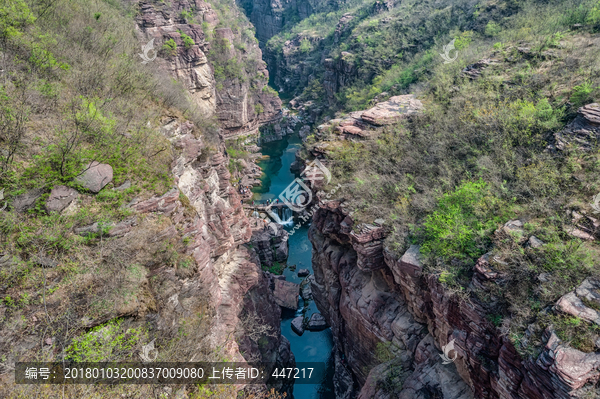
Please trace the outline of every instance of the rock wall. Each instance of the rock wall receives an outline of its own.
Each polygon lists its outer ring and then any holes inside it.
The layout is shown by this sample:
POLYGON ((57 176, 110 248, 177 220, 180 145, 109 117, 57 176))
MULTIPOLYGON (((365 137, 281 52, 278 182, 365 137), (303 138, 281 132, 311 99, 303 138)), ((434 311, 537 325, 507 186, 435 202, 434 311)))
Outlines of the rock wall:
POLYGON ((258 134, 259 125, 278 122, 281 117, 281 101, 273 92, 265 89, 268 83, 269 75, 260 49, 256 43, 247 38, 243 38, 239 28, 235 32, 229 27, 217 28, 219 21, 217 14, 208 3, 198 0, 176 0, 164 2, 140 1, 138 15, 136 21, 142 46, 154 38, 154 52, 148 52, 149 58, 158 53, 157 58, 149 63, 157 65, 159 71, 166 71, 180 82, 189 92, 191 98, 203 115, 209 118, 214 116, 218 121, 225 139, 250 134, 258 134), (224 59, 211 59, 211 48, 215 49, 215 43, 228 43, 230 49, 219 55, 224 59), (222 70, 228 62, 239 66, 235 75, 214 74, 216 69, 222 70), (176 49, 169 50, 163 46, 171 39, 176 44, 176 49), (183 40, 186 35, 194 41, 193 46, 183 40))
POLYGON ((324 1, 310 0, 306 1, 296 0, 238 0, 238 4, 242 7, 250 20, 256 28, 256 36, 262 46, 272 37, 281 32, 286 23, 302 20, 310 16, 315 10, 319 10, 329 6, 339 4, 340 0, 330 0, 324 1))
MULTIPOLYGON (((172 235, 179 231, 187 238, 183 253, 195 261, 195 273, 190 279, 187 275, 183 285, 201 286, 205 297, 216 310, 213 326, 208 337, 212 348, 223 346, 232 360, 259 360, 290 365, 294 361, 287 342, 280 332, 280 319, 281 311, 268 287, 268 279, 261 270, 257 253, 243 244, 248 243, 252 235, 250 224, 244 212, 238 193, 230 184, 227 158, 222 144, 216 151, 208 150, 201 139, 193 136, 193 126, 190 122, 182 123, 176 120, 170 120, 161 128, 174 147, 183 150, 173 162, 172 169, 177 186, 161 197, 149 199, 132 205, 139 213, 157 212, 169 217, 173 225, 168 230, 172 235), (260 325, 264 332, 251 339, 248 329, 255 329, 260 325), (257 340, 266 338, 266 344, 259 346, 257 340), (235 333, 239 339, 229 339, 235 333)), ((186 308, 185 301, 193 300, 191 293, 170 295, 165 303, 172 304, 177 312, 178 306, 186 308)))
MULTIPOLYGON (((337 397, 382 398, 394 397, 403 398, 531 398, 540 399, 580 397, 590 392, 600 376, 600 355, 580 352, 561 342, 552 330, 545 331, 542 353, 536 358, 522 359, 510 340, 489 321, 482 306, 473 300, 466 301, 446 291, 436 277, 424 274, 416 245, 399 257, 384 247, 385 229, 376 225, 356 226, 341 202, 333 201, 320 205, 321 209, 315 213, 309 235, 314 247, 313 264, 315 275, 312 291, 318 307, 331 326, 336 347, 342 353, 338 357, 346 360, 336 363, 337 397), (452 364, 442 364, 439 349, 454 339, 456 359, 452 364), (382 348, 389 348, 392 360, 381 359, 382 348), (359 391, 348 383, 348 369, 359 391)), ((484 278, 476 274, 475 279, 484 278)))

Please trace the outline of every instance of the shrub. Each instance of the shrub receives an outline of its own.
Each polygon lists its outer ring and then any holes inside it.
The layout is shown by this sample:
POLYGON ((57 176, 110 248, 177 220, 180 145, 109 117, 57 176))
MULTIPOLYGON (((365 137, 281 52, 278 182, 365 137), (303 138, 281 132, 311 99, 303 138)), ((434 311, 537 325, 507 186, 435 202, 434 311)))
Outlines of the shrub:
POLYGON ((90 362, 111 361, 119 360, 132 356, 134 352, 133 350, 141 341, 147 337, 142 327, 124 329, 123 321, 119 319, 94 328, 87 333, 73 339, 72 343, 66 348, 66 357, 72 359, 77 362, 82 362, 86 361, 90 362))
POLYGON ((590 80, 585 80, 582 84, 578 85, 573 88, 573 93, 570 98, 570 102, 577 108, 592 102, 593 98, 592 97, 592 93, 596 90, 600 88, 600 87, 594 87, 590 80))
POLYGON ((174 57, 177 53, 177 45, 175 41, 171 38, 166 41, 165 42, 162 47, 163 51, 169 56, 174 57))
POLYGON ((489 233, 495 229, 504 219, 501 214, 505 211, 506 204, 495 196, 490 190, 488 184, 480 180, 476 182, 464 182, 453 192, 444 194, 438 201, 437 208, 434 212, 426 217, 423 225, 425 238, 422 248, 423 254, 432 254, 446 259, 459 258, 477 258, 487 251, 490 242, 489 233))
POLYGON ((191 48, 195 43, 192 38, 181 31, 178 31, 180 34, 184 43, 184 47, 187 49, 191 48))
POLYGON ((485 31, 485 35, 489 36, 491 37, 496 36, 501 32, 502 28, 496 23, 492 21, 490 21, 486 26, 485 31))

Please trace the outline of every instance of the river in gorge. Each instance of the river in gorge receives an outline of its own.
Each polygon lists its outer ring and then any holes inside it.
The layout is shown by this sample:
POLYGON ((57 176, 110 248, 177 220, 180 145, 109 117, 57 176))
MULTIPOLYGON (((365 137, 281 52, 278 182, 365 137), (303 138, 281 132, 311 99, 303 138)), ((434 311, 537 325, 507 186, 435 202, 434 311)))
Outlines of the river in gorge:
MULTIPOLYGON (((333 361, 331 354, 333 342, 330 328, 317 332, 305 331, 301 337, 291 330, 291 320, 305 312, 305 317, 309 317, 318 310, 313 300, 306 302, 300 298, 298 312, 283 309, 281 327, 282 334, 290 341, 291 349, 295 356, 296 362, 327 362, 327 374, 320 376, 319 384, 295 384, 293 393, 295 399, 330 399, 335 398, 332 381, 333 373, 333 361)), ((253 199, 263 201, 269 199, 276 199, 297 176, 290 171, 290 165, 295 159, 295 153, 301 145, 301 139, 295 134, 279 140, 267 143, 261 145, 261 153, 267 157, 257 164, 264 170, 261 179, 262 185, 253 189, 254 195, 253 199)), ((306 268, 313 274, 312 263, 312 246, 308 238, 308 229, 311 223, 306 223, 288 238, 289 255, 286 268, 283 273, 288 281, 300 284, 304 278, 298 277, 297 273, 299 269, 306 268), (289 265, 296 265, 295 271, 290 269, 289 265)), ((284 226, 289 232, 293 226, 293 222, 284 226)))

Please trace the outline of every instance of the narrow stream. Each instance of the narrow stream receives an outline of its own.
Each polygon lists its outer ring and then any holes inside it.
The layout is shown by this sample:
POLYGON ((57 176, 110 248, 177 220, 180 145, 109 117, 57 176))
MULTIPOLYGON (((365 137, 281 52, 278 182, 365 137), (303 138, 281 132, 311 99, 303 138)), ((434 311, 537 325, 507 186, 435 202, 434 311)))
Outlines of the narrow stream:
MULTIPOLYGON (((281 328, 282 334, 291 342, 291 349, 295 356, 296 362, 327 362, 328 372, 322 376, 320 384, 299 384, 295 385, 293 394, 295 399, 335 399, 332 382, 333 368, 331 353, 333 342, 330 328, 319 332, 305 331, 301 337, 291 330, 291 322, 294 317, 301 315, 304 310, 307 317, 318 311, 315 304, 312 300, 304 307, 304 300, 299 299, 300 308, 297 312, 283 310, 281 328)), ((269 157, 257 164, 263 169, 262 185, 253 189, 255 200, 275 199, 297 176, 290 171, 290 165, 295 159, 295 154, 302 142, 296 134, 277 141, 266 143, 261 146, 261 153, 269 157)), ((308 238, 308 228, 311 224, 307 223, 297 230, 289 239, 289 255, 286 268, 283 273, 288 281, 299 283, 304 279, 297 276, 298 269, 307 268, 313 275, 312 262, 312 246, 308 238), (296 265, 296 270, 290 270, 289 265, 296 265)), ((293 226, 284 226, 289 231, 293 226)))

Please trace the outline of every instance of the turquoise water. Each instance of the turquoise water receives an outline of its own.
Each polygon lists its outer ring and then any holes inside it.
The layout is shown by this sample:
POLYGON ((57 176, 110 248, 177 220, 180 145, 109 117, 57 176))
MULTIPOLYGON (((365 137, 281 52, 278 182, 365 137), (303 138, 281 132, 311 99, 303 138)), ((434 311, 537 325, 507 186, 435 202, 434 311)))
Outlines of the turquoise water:
MULTIPOLYGON (((301 384, 295 385, 293 394, 295 399, 330 399, 334 398, 332 379, 333 368, 331 362, 331 352, 333 344, 330 328, 319 332, 306 331, 301 337, 291 330, 291 320, 295 317, 302 314, 304 301, 300 298, 300 308, 297 312, 289 311, 284 311, 282 315, 281 332, 289 341, 297 362, 327 362, 329 366, 326 375, 320 376, 320 384, 301 384)), ((262 186, 253 188, 254 195, 253 199, 261 201, 268 199, 275 199, 297 177, 289 169, 291 164, 295 159, 295 154, 301 142, 297 134, 277 141, 261 145, 261 153, 270 157, 258 163, 263 170, 262 186)), ((287 265, 296 265, 295 272, 286 267, 283 273, 288 281, 299 283, 304 279, 297 276, 297 271, 302 268, 309 269, 312 275, 312 246, 308 238, 308 228, 311 224, 307 223, 297 230, 289 239, 289 255, 287 265)), ((313 300, 304 307, 307 316, 318 311, 313 300)), ((294 226, 285 226, 288 231, 294 226)))

